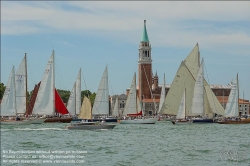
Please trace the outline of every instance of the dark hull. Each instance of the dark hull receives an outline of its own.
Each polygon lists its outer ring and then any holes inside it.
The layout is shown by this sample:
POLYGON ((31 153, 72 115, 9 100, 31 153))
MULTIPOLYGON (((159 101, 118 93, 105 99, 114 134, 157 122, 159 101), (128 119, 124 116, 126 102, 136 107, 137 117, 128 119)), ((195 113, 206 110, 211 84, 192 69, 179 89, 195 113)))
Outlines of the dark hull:
POLYGON ((95 130, 108 129, 112 129, 117 125, 115 124, 97 124, 94 122, 89 122, 85 123, 80 123, 72 124, 68 126, 66 126, 66 129, 73 130, 95 130))
POLYGON ((72 120, 72 118, 64 118, 55 117, 51 118, 45 118, 47 119, 43 122, 46 123, 58 123, 56 122, 65 123, 70 123, 72 120))
POLYGON ((214 120, 212 119, 195 119, 194 118, 193 123, 214 123, 214 120))
MULTIPOLYGON (((109 123, 110 122, 117 122, 119 121, 115 118, 109 118, 105 119, 105 122, 109 123)), ((93 119, 94 122, 101 122, 103 120, 101 119, 93 119)))
POLYGON ((225 121, 221 122, 217 122, 217 123, 222 124, 246 124, 250 123, 250 122, 244 121, 225 121))

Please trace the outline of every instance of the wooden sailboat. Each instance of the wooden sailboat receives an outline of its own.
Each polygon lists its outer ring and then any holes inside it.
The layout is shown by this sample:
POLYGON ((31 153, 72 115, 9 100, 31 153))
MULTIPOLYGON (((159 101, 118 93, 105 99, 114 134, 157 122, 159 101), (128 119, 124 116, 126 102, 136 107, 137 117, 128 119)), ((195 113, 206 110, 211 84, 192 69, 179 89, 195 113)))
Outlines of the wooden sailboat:
POLYGON ((245 124, 250 123, 250 121, 242 120, 241 119, 239 116, 239 88, 238 77, 238 73, 236 78, 232 84, 232 89, 231 89, 227 104, 226 105, 225 113, 224 116, 224 120, 222 121, 217 122, 217 123, 222 124, 245 124))
POLYGON ((33 117, 34 116, 42 116, 46 117, 45 123, 58 122, 67 123, 71 122, 72 118, 70 117, 61 117, 55 116, 56 113, 64 115, 69 113, 68 112, 68 111, 62 100, 60 96, 55 88, 55 84, 54 65, 54 49, 48 62, 41 82, 38 90, 34 105, 32 112, 33 117))
MULTIPOLYGON (((94 122, 92 118, 92 114, 93 114, 90 100, 85 95, 84 97, 80 112, 78 116, 79 119, 84 119, 80 122, 76 123, 71 123, 71 125, 67 126, 66 125, 66 129, 75 130, 87 130, 104 129, 112 129, 117 125, 115 124, 106 124, 106 122, 105 121, 99 122, 94 122)), ((97 101, 97 103, 101 103, 104 102, 103 106, 102 104, 96 105, 96 111, 101 110, 99 111, 103 111, 100 113, 107 113, 109 108, 109 105, 105 104, 107 99, 105 95, 100 95, 97 101)), ((100 84, 105 86, 103 79, 105 79, 107 75, 107 68, 106 66, 104 73, 104 77, 102 77, 100 84)), ((100 85, 99 88, 100 89, 101 89, 100 85)), ((106 94, 105 92, 104 94, 106 94)))
MULTIPOLYGON (((190 53, 186 58, 186 59, 182 61, 179 67, 173 80, 170 88, 167 94, 164 102, 159 114, 177 115, 183 92, 186 87, 186 93, 190 95, 186 95, 186 109, 188 113, 189 111, 191 116, 192 104, 194 93, 194 89, 196 80, 200 66, 200 54, 198 42, 196 45, 190 53)), ((212 119, 215 114, 219 115, 223 115, 224 113, 224 109, 213 92, 210 86, 204 77, 204 79, 204 114, 209 117, 208 118, 212 119)))
POLYGON ((179 106, 178 113, 175 120, 172 121, 173 124, 191 124, 192 122, 192 120, 186 120, 186 88, 183 94, 181 102, 179 106))
POLYGON ((136 90, 136 75, 135 73, 131 84, 130 89, 126 103, 124 111, 124 120, 122 120, 121 119, 120 124, 154 124, 156 123, 158 119, 156 118, 149 118, 145 119, 144 118, 140 119, 135 117, 141 116, 141 118, 143 114, 141 109, 139 113, 138 106, 138 104, 140 104, 137 97, 136 90), (128 119, 126 119, 126 116, 130 118, 128 119), (130 119, 133 118, 135 119, 130 119))

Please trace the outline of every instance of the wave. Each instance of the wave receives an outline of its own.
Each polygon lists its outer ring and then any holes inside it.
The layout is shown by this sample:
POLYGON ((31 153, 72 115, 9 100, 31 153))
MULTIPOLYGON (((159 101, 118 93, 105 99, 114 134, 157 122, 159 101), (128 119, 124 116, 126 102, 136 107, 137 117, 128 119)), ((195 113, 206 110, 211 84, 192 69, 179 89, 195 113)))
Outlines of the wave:
POLYGON ((66 129, 58 128, 34 128, 36 129, 32 128, 15 128, 13 129, 1 129, 1 131, 8 131, 12 130, 27 131, 33 131, 31 130, 35 131, 39 131, 42 130, 40 131, 49 130, 64 130, 66 129))

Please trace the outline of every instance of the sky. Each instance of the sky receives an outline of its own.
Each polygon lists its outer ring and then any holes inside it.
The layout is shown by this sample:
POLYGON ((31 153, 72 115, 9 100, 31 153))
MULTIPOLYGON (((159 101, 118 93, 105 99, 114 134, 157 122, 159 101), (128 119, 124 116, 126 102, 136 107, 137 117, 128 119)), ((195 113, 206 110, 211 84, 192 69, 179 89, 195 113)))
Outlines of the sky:
POLYGON ((45 68, 53 49, 55 50, 55 59, 56 89, 71 90, 76 79, 80 68, 82 69, 82 90, 88 89, 92 92, 96 92, 105 67, 108 66, 109 80, 109 91, 110 95, 126 93, 126 89, 130 87, 134 73, 138 71, 138 50, 143 30, 144 20, 146 20, 148 36, 152 47, 152 65, 153 73, 157 72, 160 84, 163 84, 163 75, 166 74, 166 83, 171 84, 182 60, 184 60, 198 42, 201 56, 204 60, 205 66, 205 77, 208 83, 215 85, 226 85, 239 74, 240 96, 250 100, 250 2, 224 1, 206 1, 202 2, 196 1, 120 1, 44 1, 19 1, 13 2, 1 1, 1 82, 6 85, 13 65, 17 69, 23 58, 25 52, 27 53, 28 67, 28 91, 33 90, 34 86, 42 79, 45 68))

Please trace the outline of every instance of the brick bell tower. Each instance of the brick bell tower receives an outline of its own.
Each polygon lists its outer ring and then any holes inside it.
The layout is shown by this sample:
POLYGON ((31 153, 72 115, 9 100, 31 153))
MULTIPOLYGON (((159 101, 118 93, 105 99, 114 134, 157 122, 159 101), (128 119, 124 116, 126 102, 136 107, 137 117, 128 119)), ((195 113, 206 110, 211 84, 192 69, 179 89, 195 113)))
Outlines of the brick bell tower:
POLYGON ((139 94, 139 98, 140 100, 147 99, 151 99, 152 78, 152 66, 151 51, 151 47, 147 33, 146 26, 146 20, 144 20, 144 26, 142 38, 140 42, 139 49, 138 70, 138 78, 139 94))

